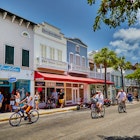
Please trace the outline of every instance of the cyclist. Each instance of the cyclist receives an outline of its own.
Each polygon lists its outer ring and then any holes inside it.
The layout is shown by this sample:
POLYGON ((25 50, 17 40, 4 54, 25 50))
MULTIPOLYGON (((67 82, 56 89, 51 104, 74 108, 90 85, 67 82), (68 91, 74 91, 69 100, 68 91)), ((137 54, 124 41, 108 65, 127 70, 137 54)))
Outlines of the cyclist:
POLYGON ((102 92, 100 91, 96 91, 96 95, 97 103, 96 104, 99 110, 99 112, 101 112, 103 104, 104 104, 104 97, 102 92))
POLYGON ((29 112, 33 107, 33 99, 31 95, 30 96, 30 92, 26 92, 26 98, 21 101, 20 104, 24 102, 27 102, 27 104, 26 104, 22 107, 23 111, 24 109, 29 119, 29 122, 31 122, 31 120, 29 112))
POLYGON ((119 103, 122 102, 124 103, 124 106, 126 106, 125 103, 127 98, 126 93, 122 90, 124 89, 120 89, 120 90, 117 95, 116 98, 116 100, 117 98, 119 103))

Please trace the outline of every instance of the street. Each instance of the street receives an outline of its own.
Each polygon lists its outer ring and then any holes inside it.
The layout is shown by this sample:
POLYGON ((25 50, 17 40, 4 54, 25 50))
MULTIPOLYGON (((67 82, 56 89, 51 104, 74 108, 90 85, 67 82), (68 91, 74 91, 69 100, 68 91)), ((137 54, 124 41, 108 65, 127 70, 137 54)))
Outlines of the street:
POLYGON ((31 124, 23 120, 22 119, 21 125, 17 127, 13 127, 9 125, 8 121, 0 123, 0 140, 54 140, 115 140, 126 140, 133 139, 135 140, 140 139, 140 103, 136 104, 131 104, 127 105, 127 113, 121 113, 119 114, 117 110, 117 106, 106 107, 106 113, 104 118, 92 119, 91 118, 89 109, 77 111, 70 111, 62 113, 59 113, 47 115, 41 115, 39 120, 37 123, 31 124))

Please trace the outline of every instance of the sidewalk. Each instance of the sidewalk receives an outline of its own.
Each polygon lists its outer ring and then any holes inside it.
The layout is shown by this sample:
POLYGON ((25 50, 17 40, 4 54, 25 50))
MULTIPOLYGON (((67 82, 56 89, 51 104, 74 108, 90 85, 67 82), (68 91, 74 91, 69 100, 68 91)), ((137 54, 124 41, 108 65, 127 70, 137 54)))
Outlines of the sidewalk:
MULTIPOLYGON (((51 114, 58 112, 64 112, 72 110, 76 110, 76 106, 73 106, 69 107, 60 108, 50 109, 39 109, 39 113, 40 115, 51 114)), ((9 119, 9 118, 13 112, 9 112, 5 113, 0 113, 0 122, 4 121, 8 121, 9 119)))

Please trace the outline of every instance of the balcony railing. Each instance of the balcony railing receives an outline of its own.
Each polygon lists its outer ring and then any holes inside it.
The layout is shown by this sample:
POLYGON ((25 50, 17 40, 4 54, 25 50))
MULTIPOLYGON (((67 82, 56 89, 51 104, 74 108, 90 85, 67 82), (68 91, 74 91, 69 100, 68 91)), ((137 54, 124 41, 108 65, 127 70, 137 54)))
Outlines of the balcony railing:
POLYGON ((46 68, 58 70, 67 71, 68 69, 68 64, 65 62, 54 60, 47 58, 42 57, 38 57, 37 60, 37 67, 40 68, 38 67, 42 68, 46 68))
MULTIPOLYGON (((103 79, 104 81, 105 77, 105 74, 103 73, 92 71, 89 72, 89 77, 92 78, 103 79)), ((109 80, 110 82, 110 75, 108 73, 106 76, 106 80, 109 80)))
POLYGON ((72 62, 69 66, 69 70, 67 71, 71 72, 83 74, 89 75, 90 68, 89 70, 89 68, 78 65, 72 64, 72 62))

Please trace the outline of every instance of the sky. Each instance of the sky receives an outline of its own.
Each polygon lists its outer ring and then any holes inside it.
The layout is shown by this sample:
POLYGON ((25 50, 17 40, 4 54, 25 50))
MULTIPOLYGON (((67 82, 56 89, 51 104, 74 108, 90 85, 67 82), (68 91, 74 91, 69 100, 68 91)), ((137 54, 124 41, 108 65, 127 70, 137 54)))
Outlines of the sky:
POLYGON ((88 46, 88 52, 93 51, 98 51, 105 47, 107 47, 111 50, 115 51, 116 52, 118 56, 125 56, 126 60, 126 61, 130 61, 132 64, 139 63, 140 63, 140 27, 139 29, 140 21, 140 14, 138 14, 138 20, 135 26, 128 27, 127 25, 123 25, 114 29, 110 29, 110 28, 103 24, 101 25, 101 29, 94 32, 93 30, 93 26, 94 20, 95 19, 99 4, 96 1, 96 4, 91 6, 87 4, 87 0, 0 0, 0 8, 1 8, 22 17, 33 22, 38 24, 39 23, 46 22, 60 29, 62 34, 63 33, 65 37, 75 38, 79 38, 82 42, 88 46))

